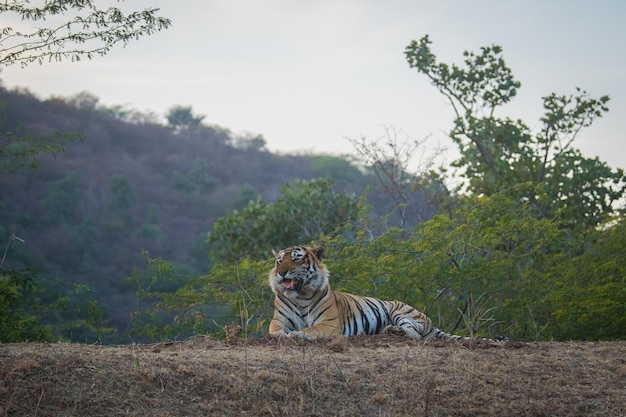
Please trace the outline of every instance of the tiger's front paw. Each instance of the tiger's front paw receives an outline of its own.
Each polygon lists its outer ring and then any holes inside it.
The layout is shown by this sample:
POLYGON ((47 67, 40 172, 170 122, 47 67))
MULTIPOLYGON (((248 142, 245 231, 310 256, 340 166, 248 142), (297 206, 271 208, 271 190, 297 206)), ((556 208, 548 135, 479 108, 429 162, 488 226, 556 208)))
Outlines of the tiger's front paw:
POLYGON ((287 336, 291 338, 296 338, 306 340, 312 340, 315 338, 302 331, 293 331, 287 334, 287 336))
POLYGON ((286 337, 288 336, 286 332, 283 330, 279 331, 277 331, 267 334, 271 337, 276 338, 281 338, 286 337))

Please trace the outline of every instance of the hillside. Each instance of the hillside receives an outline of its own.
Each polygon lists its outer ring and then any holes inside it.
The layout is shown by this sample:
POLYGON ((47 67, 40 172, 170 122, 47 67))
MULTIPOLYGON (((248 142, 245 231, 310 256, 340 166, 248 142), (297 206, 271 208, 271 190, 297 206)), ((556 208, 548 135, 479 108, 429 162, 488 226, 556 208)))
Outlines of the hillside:
POLYGON ((117 416, 247 415, 254 416, 503 416, 626 416, 626 375, 625 342, 551 342, 511 343, 501 346, 461 346, 454 343, 420 343, 400 337, 382 336, 358 337, 317 343, 270 339, 233 339, 229 342, 198 336, 183 342, 147 345, 107 346, 68 344, 0 344, 0 416, 98 415, 117 416))
POLYGON ((216 124, 185 129, 162 125, 150 119, 150 115, 127 115, 115 109, 98 107, 97 98, 84 94, 74 98, 41 100, 24 91, 0 89, 0 130, 3 148, 7 148, 12 137, 46 137, 57 133, 82 135, 82 141, 65 142, 66 153, 54 156, 41 153, 40 168, 33 170, 23 169, 1 180, 3 209, 0 213, 1 228, 28 241, 39 268, 80 276, 94 273, 106 276, 124 266, 127 274, 145 249, 155 256, 163 256, 203 273, 208 265, 206 235, 215 220, 230 210, 239 209, 258 196, 271 202, 277 195, 279 187, 296 179, 334 178, 338 192, 361 193, 371 181, 345 159, 339 157, 307 155, 279 155, 268 152, 261 135, 239 136, 216 124), (93 259, 98 264, 87 271, 93 259), (72 242, 84 243, 77 248, 72 242))
MULTIPOLYGON (((34 284, 41 288, 40 296, 33 303, 44 307, 45 322, 55 325, 55 331, 72 341, 91 342, 96 339, 90 325, 95 322, 107 334, 106 343, 126 341, 130 313, 137 308, 137 287, 124 282, 127 276, 146 267, 144 252, 153 258, 161 257, 173 263, 178 282, 160 290, 173 291, 187 278, 205 274, 211 265, 207 235, 217 219, 258 199, 270 202, 276 199, 281 187, 299 180, 330 178, 334 183, 334 192, 356 199, 370 186, 368 197, 376 212, 387 214, 393 206, 375 187, 376 177, 345 157, 325 155, 287 155, 268 152, 262 134, 235 134, 216 124, 203 124, 190 112, 167 124, 158 122, 156 116, 126 109, 122 106, 105 107, 98 104, 98 98, 86 93, 67 98, 40 99, 25 90, 0 88, 0 162, 4 171, 0 177, 0 242, 9 250, 1 267, 32 270, 36 276, 34 284), (62 153, 39 152, 37 170, 19 166, 21 159, 13 160, 9 156, 40 143, 44 150, 49 137, 59 138, 66 150, 62 153), (64 134, 78 134, 82 140, 64 141, 64 134), (51 313, 47 307, 58 303, 64 307, 51 313)), ((424 203, 425 217, 432 215, 424 203)))

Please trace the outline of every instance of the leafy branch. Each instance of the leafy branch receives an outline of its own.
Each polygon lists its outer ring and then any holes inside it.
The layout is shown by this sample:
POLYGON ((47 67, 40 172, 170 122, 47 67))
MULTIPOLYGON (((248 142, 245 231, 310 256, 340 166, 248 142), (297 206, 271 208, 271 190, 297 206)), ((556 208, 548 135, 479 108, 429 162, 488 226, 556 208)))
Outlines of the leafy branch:
POLYGON ((93 0, 52 0, 46 2, 43 7, 27 7, 28 2, 13 1, 0 4, 0 14, 5 13, 16 15, 24 21, 45 22, 59 21, 58 17, 71 13, 77 14, 68 21, 28 30, 5 27, 0 30, 0 66, 7 66, 19 63, 23 68, 32 63, 58 62, 69 58, 73 63, 84 57, 104 56, 117 44, 127 45, 131 40, 169 28, 171 24, 170 20, 156 15, 159 9, 151 8, 126 14, 119 8, 111 7, 105 10, 98 9, 93 0))

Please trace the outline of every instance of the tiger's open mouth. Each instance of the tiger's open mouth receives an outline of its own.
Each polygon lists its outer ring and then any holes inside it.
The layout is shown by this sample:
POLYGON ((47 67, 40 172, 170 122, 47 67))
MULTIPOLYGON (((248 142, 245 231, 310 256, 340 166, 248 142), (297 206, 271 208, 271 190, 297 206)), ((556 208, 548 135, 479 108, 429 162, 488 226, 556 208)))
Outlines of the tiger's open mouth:
POLYGON ((284 289, 288 289, 295 290, 296 282, 295 280, 291 279, 285 279, 282 281, 282 285, 284 289))

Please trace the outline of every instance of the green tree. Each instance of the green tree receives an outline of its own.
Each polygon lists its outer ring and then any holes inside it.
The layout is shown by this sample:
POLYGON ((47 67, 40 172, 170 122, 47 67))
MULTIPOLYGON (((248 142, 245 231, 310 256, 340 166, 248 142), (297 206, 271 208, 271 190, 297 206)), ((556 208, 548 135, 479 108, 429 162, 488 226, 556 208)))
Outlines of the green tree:
POLYGON ((91 216, 87 216, 79 227, 76 234, 77 236, 76 242, 82 252, 82 268, 86 271, 93 271, 98 267, 97 262, 101 250, 100 241, 100 231, 98 225, 91 216))
POLYGON ((81 208, 82 194, 79 182, 79 175, 75 172, 70 172, 63 178, 56 180, 50 181, 47 185, 46 195, 43 202, 46 210, 46 216, 52 220, 59 223, 68 222, 75 219, 81 212, 81 208))
MULTIPOLYGON (((624 338, 623 323, 613 317, 622 316, 624 271, 612 252, 622 243, 617 237, 623 229, 625 177, 623 169, 613 169, 597 159, 586 158, 573 145, 579 133, 608 111, 608 95, 595 99, 579 89, 572 95, 551 94, 543 98, 544 115, 540 118, 541 128, 534 133, 523 121, 496 116, 497 111, 516 96, 520 84, 505 63, 500 46, 482 47, 480 53, 465 52, 464 66, 439 63, 430 49, 430 40, 426 36, 406 47, 405 54, 410 67, 425 75, 450 103, 455 115, 454 125, 449 135, 459 148, 461 156, 452 166, 458 167, 465 182, 458 190, 459 211, 451 211, 448 220, 456 226, 447 250, 453 265, 451 272, 464 278, 455 285, 463 294, 476 293, 475 283, 485 283, 478 291, 500 301, 493 305, 495 316, 510 326, 511 333, 519 337, 592 338, 624 338), (613 323, 602 330, 595 329, 604 321, 613 323), (459 274, 461 270, 471 271, 471 275, 459 274)), ((424 260, 436 253, 426 251, 424 260)))
POLYGON ((197 130, 202 124, 202 120, 206 117, 201 115, 194 115, 191 106, 173 106, 167 111, 166 117, 169 126, 177 132, 187 132, 197 130))
POLYGON ((235 210, 240 210, 247 206, 250 202, 254 202, 257 198, 259 194, 256 191, 254 187, 250 184, 246 182, 242 185, 240 190, 235 199, 233 205, 235 210))
POLYGON ((308 157, 309 163, 309 168, 314 176, 319 177, 338 179, 346 181, 350 181, 358 178, 361 174, 358 167, 351 163, 349 159, 346 157, 330 155, 311 155, 308 157))
POLYGON ((280 189, 280 194, 274 203, 266 203, 259 197, 256 201, 252 201, 241 211, 236 210, 216 220, 207 240, 212 246, 212 254, 218 259, 224 261, 233 261, 246 257, 250 259, 262 259, 270 254, 271 249, 309 242, 326 234, 331 234, 338 228, 354 218, 356 211, 355 199, 334 192, 332 181, 327 178, 309 181, 294 180, 293 185, 287 184, 280 189))
POLYGON ((205 159, 198 158, 193 163, 191 167, 186 172, 182 173, 175 171, 173 172, 172 187, 178 191, 200 195, 207 195, 218 185, 218 181, 211 175, 211 164, 205 159))
POLYGON ((135 201, 135 195, 132 185, 126 177, 118 175, 113 175, 109 181, 109 196, 105 219, 102 221, 105 226, 104 230, 110 234, 116 234, 125 233, 131 225, 133 217, 131 209, 135 201))
POLYGON ((544 115, 541 119, 542 127, 535 135, 523 121, 497 117, 496 111, 515 97, 520 86, 502 57, 502 48, 496 45, 482 48, 480 53, 465 52, 464 67, 437 62, 436 57, 431 51, 428 35, 417 41, 413 41, 407 46, 405 53, 409 66, 426 75, 432 83, 448 100, 455 114, 454 127, 449 135, 460 149, 461 157, 452 165, 461 169, 466 181, 466 190, 475 195, 491 195, 502 190, 508 190, 509 195, 520 202, 530 201, 538 217, 545 218, 560 217, 565 226, 594 226, 619 209, 619 200, 626 188, 626 177, 622 169, 612 169, 597 159, 586 158, 572 145, 580 130, 589 126, 607 111, 608 95, 595 100, 578 88, 575 95, 559 95, 553 93, 543 98, 544 115))
MULTIPOLYGON (((137 308, 131 315, 131 320, 129 333, 134 336, 140 336, 149 340, 161 340, 185 338, 195 334, 201 334, 218 329, 216 323, 222 323, 224 316, 228 315, 230 308, 223 300, 221 294, 219 280, 209 280, 207 276, 195 277, 187 277, 177 274, 172 263, 159 258, 152 258, 145 252, 146 262, 144 269, 136 269, 124 280, 129 284, 135 285, 138 303, 137 308)), ((228 280, 232 285, 236 285, 236 275, 230 275, 228 280)))
POLYGON ((147 208, 147 217, 145 223, 139 228, 138 235, 143 238, 151 240, 156 241, 160 238, 162 233, 159 220, 159 207, 155 204, 149 204, 147 208))
POLYGON ((109 189, 111 196, 111 200, 109 204, 109 209, 113 211, 125 210, 130 208, 134 202, 134 191, 128 179, 122 176, 116 175, 109 180, 109 189))
POLYGON ((36 287, 36 279, 29 271, 1 268, 0 273, 0 342, 4 343, 29 341, 30 342, 50 340, 52 334, 50 326, 41 325, 41 316, 39 300, 36 294, 40 289, 36 287))
POLYGON ((169 19, 157 16, 158 9, 152 8, 126 13, 120 8, 114 7, 99 9, 94 0, 60 0, 46 1, 42 7, 31 6, 26 2, 13 0, 0 4, 0 13, 10 18, 35 22, 37 27, 27 26, 31 29, 19 30, 6 26, 0 30, 0 66, 6 66, 18 63, 24 67, 31 63, 57 62, 66 59, 77 61, 84 57, 104 56, 118 43, 125 45, 135 39, 167 28, 172 24, 169 19))
MULTIPOLYGON (((40 279, 32 268, 8 267, 4 264, 10 251, 17 244, 24 244, 23 240, 13 235, 9 239, 0 259, 0 343, 47 341, 58 340, 66 336, 71 340, 86 341, 101 340, 102 336, 111 334, 113 329, 102 327, 103 308, 94 300, 88 296, 89 288, 81 284, 73 284, 61 279, 40 279)), ((88 255, 89 248, 85 248, 84 256, 88 255)), ((78 245, 85 243, 78 238, 78 245)))
POLYGON ((233 141, 233 146, 244 151, 255 152, 261 152, 266 151, 266 146, 267 144, 265 138, 259 134, 248 133, 235 137, 233 141))
POLYGON ((546 293, 544 303, 552 314, 546 326, 546 332, 560 340, 609 340, 626 338, 626 258, 623 253, 626 246, 626 220, 623 216, 611 224, 592 229, 581 240, 585 251, 580 251, 567 261, 557 263, 558 273, 550 272, 558 277, 553 284, 553 290, 546 293))
POLYGON ((5 262, 9 249, 18 243, 25 243, 22 239, 12 235, 7 242, 0 260, 0 343, 49 340, 52 334, 50 327, 42 324, 39 300, 36 293, 40 290, 36 284, 36 279, 31 270, 5 267, 5 262))

